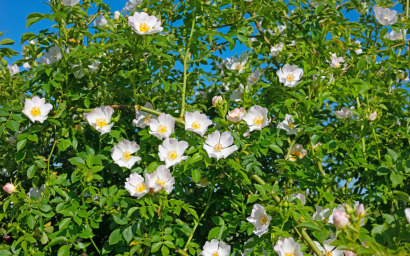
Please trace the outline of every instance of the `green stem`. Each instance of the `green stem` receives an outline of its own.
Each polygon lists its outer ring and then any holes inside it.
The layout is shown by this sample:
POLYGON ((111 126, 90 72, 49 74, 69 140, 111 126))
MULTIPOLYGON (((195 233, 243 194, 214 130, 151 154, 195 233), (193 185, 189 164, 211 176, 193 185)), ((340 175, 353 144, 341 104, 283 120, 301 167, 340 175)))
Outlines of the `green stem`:
POLYGON ((315 253, 317 256, 321 256, 323 255, 322 253, 310 237, 307 233, 303 228, 298 228, 304 240, 315 253))
MULTIPOLYGON (((57 141, 54 135, 54 142, 50 153, 48 158, 47 159, 47 184, 50 185, 49 183, 50 181, 50 162, 53 152, 55 148, 56 143, 57 145, 57 141)), ((54 127, 54 134, 56 130, 55 124, 54 127)))

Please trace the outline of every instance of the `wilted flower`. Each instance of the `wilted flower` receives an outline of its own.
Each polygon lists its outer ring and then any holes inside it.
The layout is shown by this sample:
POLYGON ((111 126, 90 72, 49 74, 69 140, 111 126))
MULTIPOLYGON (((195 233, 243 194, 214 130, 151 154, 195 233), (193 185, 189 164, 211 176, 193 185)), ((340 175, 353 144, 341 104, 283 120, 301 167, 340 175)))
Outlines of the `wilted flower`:
POLYGON ((167 138, 171 135, 174 131, 175 120, 171 115, 162 113, 158 118, 159 119, 149 119, 149 123, 150 129, 149 134, 153 135, 160 139, 167 138))
POLYGON ((331 61, 330 66, 335 68, 339 68, 342 62, 343 64, 344 62, 345 61, 343 57, 337 57, 336 53, 331 53, 331 61))
POLYGON ((268 126, 271 121, 271 120, 268 116, 268 109, 257 105, 253 105, 243 117, 242 119, 247 122, 250 132, 254 131, 255 130, 260 130, 267 126, 268 126))
POLYGON ((353 114, 347 107, 343 107, 341 110, 337 111, 335 111, 335 115, 339 118, 343 119, 345 118, 349 118, 353 116, 353 114))
MULTIPOLYGON (((54 45, 54 46, 48 49, 48 50, 40 60, 40 63, 50 65, 58 61, 63 57, 62 53, 60 49, 57 45, 54 45)), ((68 51, 68 50, 69 49, 65 50, 68 51)))
POLYGON ((385 26, 394 24, 396 23, 398 18, 397 13, 397 11, 388 9, 389 8, 375 7, 374 8, 375 16, 377 20, 380 24, 385 26))
POLYGON ((45 104, 45 98, 39 98, 38 96, 34 96, 31 100, 29 99, 25 99, 25 103, 24 108, 21 112, 26 115, 32 122, 38 121, 42 124, 48 117, 49 112, 50 112, 53 107, 50 103, 45 104))
POLYGON ((198 110, 194 112, 189 112, 185 113, 185 130, 191 131, 196 133, 202 136, 205 134, 208 128, 212 123, 212 121, 208 119, 206 115, 205 114, 201 114, 198 110))
POLYGON ((279 256, 287 256, 291 255, 296 256, 302 256, 303 254, 300 249, 300 245, 297 243, 296 243, 292 237, 288 238, 286 238, 280 237, 275 246, 274 245, 274 249, 279 256))
POLYGON ((142 4, 143 0, 130 0, 124 5, 126 6, 122 9, 126 12, 130 12, 131 13, 136 11, 137 10, 137 6, 141 4, 142 4))
POLYGON ((89 113, 84 113, 83 116, 87 119, 88 123, 92 126, 103 135, 103 134, 108 133, 110 132, 113 125, 114 124, 109 124, 111 120, 111 118, 114 112, 113 108, 109 106, 102 106, 95 108, 89 113))
POLYGON ((94 26, 97 27, 105 27, 108 23, 108 22, 104 15, 102 15, 100 16, 94 20, 94 26))
POLYGON ((229 131, 225 131, 221 135, 219 131, 215 131, 215 132, 209 135, 204 144, 203 147, 207 152, 210 158, 211 157, 217 158, 217 160, 228 157, 230 155, 239 148, 235 145, 232 145, 234 141, 233 137, 229 131))
POLYGON ((410 223, 410 208, 406 208, 405 211, 404 211, 408 222, 410 223))
POLYGON ((335 248, 337 247, 329 244, 336 240, 333 239, 331 239, 323 241, 323 243, 324 249, 319 242, 315 241, 314 242, 315 244, 322 253, 326 256, 344 256, 344 254, 343 250, 339 250, 335 248))
POLYGON ((139 199, 143 197, 148 191, 148 190, 144 181, 144 178, 140 175, 136 173, 132 173, 129 178, 126 178, 125 187, 125 189, 129 192, 131 196, 136 197, 139 199))
POLYGON ((20 68, 15 64, 11 66, 9 65, 8 64, 8 68, 10 72, 10 76, 14 76, 16 74, 20 72, 20 68))
POLYGON ((36 187, 34 187, 30 188, 29 192, 27 194, 28 197, 31 198, 35 198, 37 200, 41 197, 41 193, 45 191, 45 185, 43 184, 40 188, 36 187))
POLYGON ((172 139, 168 138, 164 140, 162 145, 159 145, 159 151, 158 155, 159 155, 161 161, 165 161, 167 169, 171 166, 175 165, 188 158, 186 157, 188 156, 183 156, 183 155, 185 151, 188 147, 189 146, 187 142, 185 141, 180 141, 179 143, 177 139, 172 139))
POLYGON ((214 96, 212 99, 212 104, 214 107, 218 106, 218 105, 223 103, 223 99, 222 96, 214 96))
POLYGON ((372 112, 371 114, 370 112, 368 119, 371 121, 375 121, 377 117, 377 112, 372 112))
POLYGON ((293 115, 286 114, 285 117, 284 121, 278 123, 277 127, 278 129, 282 129, 286 131, 287 133, 287 135, 296 135, 298 130, 296 127, 298 126, 296 125, 294 125, 294 120, 292 116, 293 115))
POLYGON ((238 102, 242 100, 243 95, 245 88, 248 92, 250 90, 250 86, 249 84, 245 87, 241 84, 240 84, 237 90, 232 91, 231 95, 230 96, 230 101, 238 102))
POLYGON ((136 33, 140 35, 153 34, 161 32, 163 29, 161 26, 161 21, 159 21, 154 15, 150 16, 146 13, 144 12, 140 12, 142 13, 135 12, 133 16, 129 16, 128 19, 128 23, 136 33))
POLYGON ((65 5, 72 6, 73 6, 79 3, 81 1, 79 0, 62 0, 61 3, 65 5))
POLYGON ((281 83, 285 84, 283 85, 289 87, 294 87, 301 83, 300 79, 302 78, 303 74, 303 69, 298 68, 298 66, 296 65, 285 64, 282 68, 277 71, 277 74, 279 78, 280 83, 281 83))
POLYGON ((348 218, 346 213, 344 210, 338 209, 340 210, 337 210, 332 213, 333 217, 333 223, 338 229, 342 229, 346 227, 349 222, 349 218, 348 218))
POLYGON ((331 209, 320 207, 322 206, 315 206, 316 210, 312 217, 315 220, 323 220, 329 217, 331 213, 330 210, 331 209))
POLYGON ((118 11, 115 11, 114 14, 114 20, 119 20, 119 19, 121 15, 122 14, 118 11))
POLYGON ((260 80, 261 74, 259 69, 256 69, 255 71, 251 73, 247 79, 247 83, 248 85, 252 85, 256 83, 260 80))
MULTIPOLYGON (((156 119, 156 116, 146 112, 139 110, 137 110, 136 113, 136 119, 133 120, 133 124, 140 128, 144 128, 148 126, 149 124, 149 120, 152 119, 156 119)), ((153 107, 151 103, 148 102, 143 106, 150 109, 153 109, 153 107)))
POLYGON ((169 170, 165 165, 160 165, 162 166, 158 166, 155 172, 151 174, 146 174, 145 177, 146 184, 148 185, 149 189, 153 191, 153 192, 157 192, 163 189, 169 194, 172 192, 175 181, 169 170))
POLYGON ((243 52, 241 55, 240 59, 237 59, 239 58, 235 56, 226 60, 225 65, 228 69, 232 70, 236 70, 240 73, 242 73, 244 72, 244 68, 248 60, 248 54, 247 52, 243 52))
POLYGON ((15 186, 14 185, 10 183, 6 183, 3 187, 3 190, 9 194, 11 194, 17 191, 15 186))
POLYGON ((361 47, 361 42, 358 40, 356 40, 355 43, 357 45, 357 49, 355 51, 357 55, 358 53, 358 55, 362 53, 363 53, 362 46, 361 47))
POLYGON ((242 107, 240 108, 236 108, 232 111, 228 112, 227 118, 228 120, 236 123, 241 121, 245 113, 245 109, 242 107))
POLYGON ((222 241, 214 239, 213 239, 209 242, 207 241, 204 246, 202 251, 200 254, 203 256, 228 256, 230 255, 231 247, 222 241))
POLYGON ((393 30, 394 31, 392 31, 386 35, 386 39, 387 38, 393 41, 402 40, 406 38, 407 30, 400 30, 400 31, 398 34, 397 32, 393 30))
POLYGON ((307 153, 307 152, 303 147, 303 146, 299 144, 294 144, 290 152, 289 160, 292 161, 296 161, 298 159, 303 159, 303 158, 307 153))
POLYGON ((293 201, 295 199, 299 199, 302 205, 305 205, 306 201, 306 199, 305 195, 304 195, 300 193, 293 193, 295 194, 291 194, 288 199, 289 201, 293 201))
POLYGON ((261 204, 254 204, 252 211, 251 216, 246 219, 255 226, 255 230, 253 231, 256 235, 260 237, 267 232, 269 228, 269 224, 272 218, 268 215, 267 216, 266 211, 261 204))
POLYGON ((94 60, 96 61, 93 61, 91 65, 88 65, 88 67, 90 71, 91 72, 93 73, 97 71, 99 66, 101 62, 94 60))
POLYGON ((279 55, 280 52, 282 52, 284 45, 284 43, 282 42, 279 43, 270 48, 270 55, 274 57, 279 55))
POLYGON ((140 147, 136 142, 125 139, 121 141, 115 146, 109 150, 112 152, 111 156, 115 163, 121 167, 125 167, 129 169, 131 169, 134 164, 142 158, 132 155, 140 149, 140 147))

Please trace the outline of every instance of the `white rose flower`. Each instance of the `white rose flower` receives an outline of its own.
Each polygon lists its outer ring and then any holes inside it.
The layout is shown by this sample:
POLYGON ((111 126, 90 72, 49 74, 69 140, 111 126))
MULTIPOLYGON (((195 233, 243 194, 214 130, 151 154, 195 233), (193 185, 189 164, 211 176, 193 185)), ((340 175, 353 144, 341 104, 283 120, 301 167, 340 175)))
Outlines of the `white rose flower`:
POLYGON ((28 70, 32 68, 30 64, 28 62, 24 62, 26 63, 23 63, 23 67, 28 70))
POLYGON ((125 185, 125 189, 129 192, 131 196, 136 197, 139 199, 143 197, 147 192, 148 194, 148 190, 144 181, 144 178, 140 175, 136 173, 132 173, 129 178, 126 179, 125 185))
POLYGON ((298 66, 296 65, 285 64, 282 68, 277 71, 277 74, 279 78, 279 81, 284 84, 284 86, 290 87, 294 87, 301 83, 300 79, 302 78, 302 77, 304 73, 303 69, 298 68, 298 66))
POLYGON ((335 115, 339 118, 341 119, 348 118, 352 117, 353 115, 353 114, 347 107, 343 107, 341 110, 337 111, 335 111, 335 115))
POLYGON ((140 12, 142 13, 135 12, 133 16, 129 16, 128 19, 128 23, 136 33, 140 35, 153 34, 161 32, 163 29, 161 26, 161 21, 157 20, 158 19, 154 16, 150 16, 146 13, 144 12, 140 12))
POLYGON ((194 112, 187 112, 185 115, 185 130, 194 132, 198 134, 202 137, 206 132, 209 126, 212 125, 212 121, 208 119, 206 115, 205 114, 201 114, 198 110, 194 112))
POLYGON ((279 55, 280 52, 282 52, 284 45, 284 44, 285 43, 281 42, 277 44, 272 47, 271 47, 270 51, 270 55, 274 57, 279 55))
POLYGON ((174 131, 175 120, 174 119, 171 115, 162 113, 158 118, 159 119, 149 119, 149 123, 150 129, 149 134, 153 135, 160 139, 168 138, 174 131))
POLYGON ((222 241, 214 239, 213 238, 210 242, 206 242, 200 255, 205 256, 228 256, 230 255, 231 247, 222 241))
POLYGON ((217 160, 228 157, 230 155, 239 148, 235 145, 232 145, 234 141, 233 137, 229 131, 225 131, 221 135, 219 131, 215 131, 215 132, 208 136, 208 137, 205 141, 203 147, 207 152, 210 158, 211 157, 217 158, 217 160))
POLYGON ((278 25, 277 27, 279 34, 283 32, 286 28, 286 25, 278 25))
POLYGON ((242 107, 240 108, 236 108, 232 111, 228 112, 227 119, 228 120, 235 123, 241 122, 243 117, 245 113, 245 109, 242 107))
POLYGON ((131 0, 126 3, 124 8, 122 9, 126 12, 130 12, 131 13, 136 11, 137 10, 137 6, 141 4, 142 4, 143 0, 131 0))
POLYGON ((14 76, 16 74, 20 72, 20 68, 15 64, 11 66, 9 65, 7 66, 10 72, 10 76, 14 76))
POLYGON ((336 249, 336 246, 331 245, 329 244, 336 240, 332 239, 327 240, 323 241, 324 249, 319 242, 315 241, 314 242, 315 244, 322 253, 327 256, 344 256, 344 252, 345 251, 336 249))
MULTIPOLYGON (((148 126, 149 124, 149 120, 152 119, 156 119, 156 116, 146 112, 145 111, 137 110, 136 113, 136 119, 133 120, 133 124, 140 128, 144 128, 148 126)), ((143 106, 150 109, 153 109, 153 107, 151 103, 148 102, 143 106)))
POLYGON ((145 176, 146 184, 148 185, 149 189, 153 191, 153 192, 157 192, 163 189, 169 194, 172 192, 175 181, 169 170, 165 165, 160 165, 162 166, 158 166, 155 172, 151 174, 146 174, 145 176))
POLYGON ((393 30, 394 31, 392 31, 385 36, 387 38, 393 41, 401 40, 405 39, 407 34, 407 30, 400 30, 400 31, 398 34, 397 32, 393 30))
POLYGON ((101 62, 99 61, 95 61, 97 60, 93 61, 91 65, 88 65, 88 67, 91 73, 93 73, 97 71, 99 66, 101 62))
POLYGON ((89 113, 85 113, 83 114, 84 118, 86 118, 89 124, 93 126, 97 131, 101 132, 101 135, 105 134, 110 132, 113 125, 114 124, 109 124, 111 120, 111 118, 114 112, 113 108, 109 106, 102 106, 95 108, 89 113))
POLYGON ((106 20, 105 16, 102 15, 100 16, 94 20, 94 26, 97 27, 105 27, 108 23, 107 18, 106 20))
POLYGON ((118 11, 115 11, 114 14, 114 20, 119 20, 119 19, 121 15, 122 14, 118 11))
POLYGON ((250 85, 256 84, 260 79, 261 75, 261 74, 259 69, 256 69, 255 71, 251 73, 247 79, 247 84, 250 85))
POLYGON ((294 241, 293 237, 287 238, 280 237, 275 246, 274 245, 274 249, 278 254, 280 256, 286 256, 290 255, 297 256, 303 256, 303 254, 300 249, 300 245, 294 241))
POLYGON ((397 21, 398 17, 397 15, 397 11, 388 9, 389 8, 374 7, 375 16, 377 20, 380 24, 385 26, 395 24, 397 21))
POLYGON ((336 53, 331 53, 331 61, 330 66, 336 68, 338 68, 342 65, 340 64, 345 62, 343 61, 345 61, 343 57, 337 57, 336 53))
POLYGON ((240 73, 242 73, 244 72, 244 68, 248 60, 248 54, 247 52, 243 52, 241 55, 240 59, 237 59, 239 58, 235 56, 227 59, 225 65, 228 69, 232 70, 236 70, 240 73))
MULTIPOLYGON (((40 60, 40 63, 50 65, 58 61, 63 57, 62 53, 60 49, 57 45, 54 45, 54 46, 48 49, 48 50, 40 60)), ((68 48, 64 51, 68 52, 68 48)))
POLYGON ((73 64, 75 65, 71 65, 71 67, 74 71, 73 72, 74 76, 78 79, 81 79, 85 74, 80 65, 78 64, 73 64))
POLYGON ((278 123, 277 127, 278 129, 282 129, 286 131, 287 133, 287 135, 296 135, 298 130, 296 127, 299 125, 294 125, 294 120, 292 116, 293 115, 286 114, 285 117, 284 121, 278 123))
POLYGON ((405 211, 406 218, 409 223, 410 223, 410 208, 406 208, 405 211))
POLYGON ((255 226, 255 230, 253 231, 256 235, 260 237, 267 232, 269 228, 269 224, 272 218, 268 215, 267 216, 266 211, 261 204, 254 204, 252 211, 251 216, 246 219, 255 226))
POLYGON ((257 105, 251 107, 248 111, 243 117, 242 119, 246 121, 249 127, 249 131, 251 132, 255 130, 260 130, 267 126, 268 126, 271 121, 272 120, 268 118, 268 109, 257 105))
POLYGON ((29 99, 25 99, 25 103, 24 108, 21 112, 26 115, 32 122, 38 121, 42 124, 48 117, 49 112, 50 112, 53 107, 50 103, 45 104, 45 98, 39 98, 38 96, 34 96, 31 100, 29 99))
POLYGON ((189 146, 187 142, 185 141, 180 141, 180 142, 176 139, 172 139, 168 138, 163 141, 162 145, 159 145, 159 151, 158 155, 159 155, 161 161, 165 161, 166 167, 168 168, 177 164, 186 159, 187 159, 187 156, 183 156, 183 155, 185 151, 188 147, 189 146))
POLYGON ((330 210, 331 209, 320 207, 322 206, 315 206, 316 210, 314 214, 312 216, 313 220, 323 220, 329 217, 331 213, 330 210))
POLYGON ((298 159, 303 159, 303 158, 307 153, 307 152, 303 147, 303 146, 299 144, 295 144, 292 148, 290 152, 289 160, 292 161, 296 161, 298 159))
POLYGON ((361 42, 358 40, 356 40, 355 43, 356 44, 358 48, 355 50, 356 54, 358 54, 358 55, 362 53, 363 53, 362 46, 361 47, 361 42))
POLYGON ((64 5, 73 6, 79 3, 81 1, 79 0, 63 0, 60 2, 64 5))
POLYGON ((305 195, 304 195, 300 193, 294 193, 292 194, 288 197, 286 198, 290 201, 293 201, 294 199, 298 199, 300 200, 302 205, 305 205, 306 201, 306 199, 305 195))
POLYGON ((28 197, 31 198, 35 198, 37 200, 41 197, 41 193, 45 191, 45 185, 43 184, 40 188, 36 187, 34 187, 30 188, 29 192, 27 194, 28 197))
POLYGON ((140 146, 135 142, 124 139, 124 140, 121 141, 115 146, 109 150, 112 152, 111 156, 115 163, 121 167, 125 167, 129 169, 131 169, 134 164, 142 158, 132 155, 140 149, 140 146))

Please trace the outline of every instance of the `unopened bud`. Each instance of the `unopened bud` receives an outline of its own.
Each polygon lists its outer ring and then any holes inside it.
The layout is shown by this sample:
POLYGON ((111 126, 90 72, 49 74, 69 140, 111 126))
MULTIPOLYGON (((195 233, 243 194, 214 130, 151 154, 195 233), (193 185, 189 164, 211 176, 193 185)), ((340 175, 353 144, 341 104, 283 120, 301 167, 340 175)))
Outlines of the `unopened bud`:
POLYGON ((10 194, 11 194, 17 191, 14 185, 10 183, 6 183, 3 187, 3 190, 10 194))
POLYGON ((346 204, 345 205, 346 213, 351 214, 355 211, 354 210, 350 205, 346 204))
POLYGON ((223 103, 223 99, 222 96, 214 96, 212 99, 212 104, 214 107, 218 106, 218 105, 223 103))
POLYGON ((377 112, 372 112, 371 114, 370 112, 368 119, 371 121, 375 121, 377 117, 377 112))
POLYGON ((349 222, 349 219, 347 214, 342 210, 336 210, 333 214, 333 224, 337 227, 335 228, 341 229, 345 228, 349 222))
POLYGON ((121 15, 122 14, 118 11, 115 11, 114 16, 114 20, 119 20, 119 19, 121 15))
POLYGON ((362 217, 360 218, 364 217, 365 211, 364 206, 365 205, 361 204, 356 208, 355 213, 355 215, 358 217, 362 217))
POLYGON ((30 40, 29 44, 32 45, 36 45, 36 42, 34 40, 30 40))

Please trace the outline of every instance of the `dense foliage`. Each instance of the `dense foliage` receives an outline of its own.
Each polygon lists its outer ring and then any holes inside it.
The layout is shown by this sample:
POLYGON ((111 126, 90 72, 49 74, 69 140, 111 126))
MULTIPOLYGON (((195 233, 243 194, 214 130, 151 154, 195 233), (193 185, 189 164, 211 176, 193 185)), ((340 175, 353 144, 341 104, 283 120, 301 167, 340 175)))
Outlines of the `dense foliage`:
POLYGON ((405 210, 409 202, 410 144, 409 100, 407 71, 410 64, 406 30, 409 26, 408 1, 325 1, 321 2, 248 0, 129 1, 121 14, 100 0, 50 0, 48 14, 32 13, 27 18, 27 27, 41 20, 52 22, 52 27, 22 35, 23 57, 10 64, 18 53, 6 47, 14 42, 0 33, 0 158, 2 191, 0 197, 1 255, 200 255, 295 255, 309 254, 338 255, 408 255, 410 250, 410 213, 405 210), (348 19, 349 15, 358 17, 356 22, 348 19))

